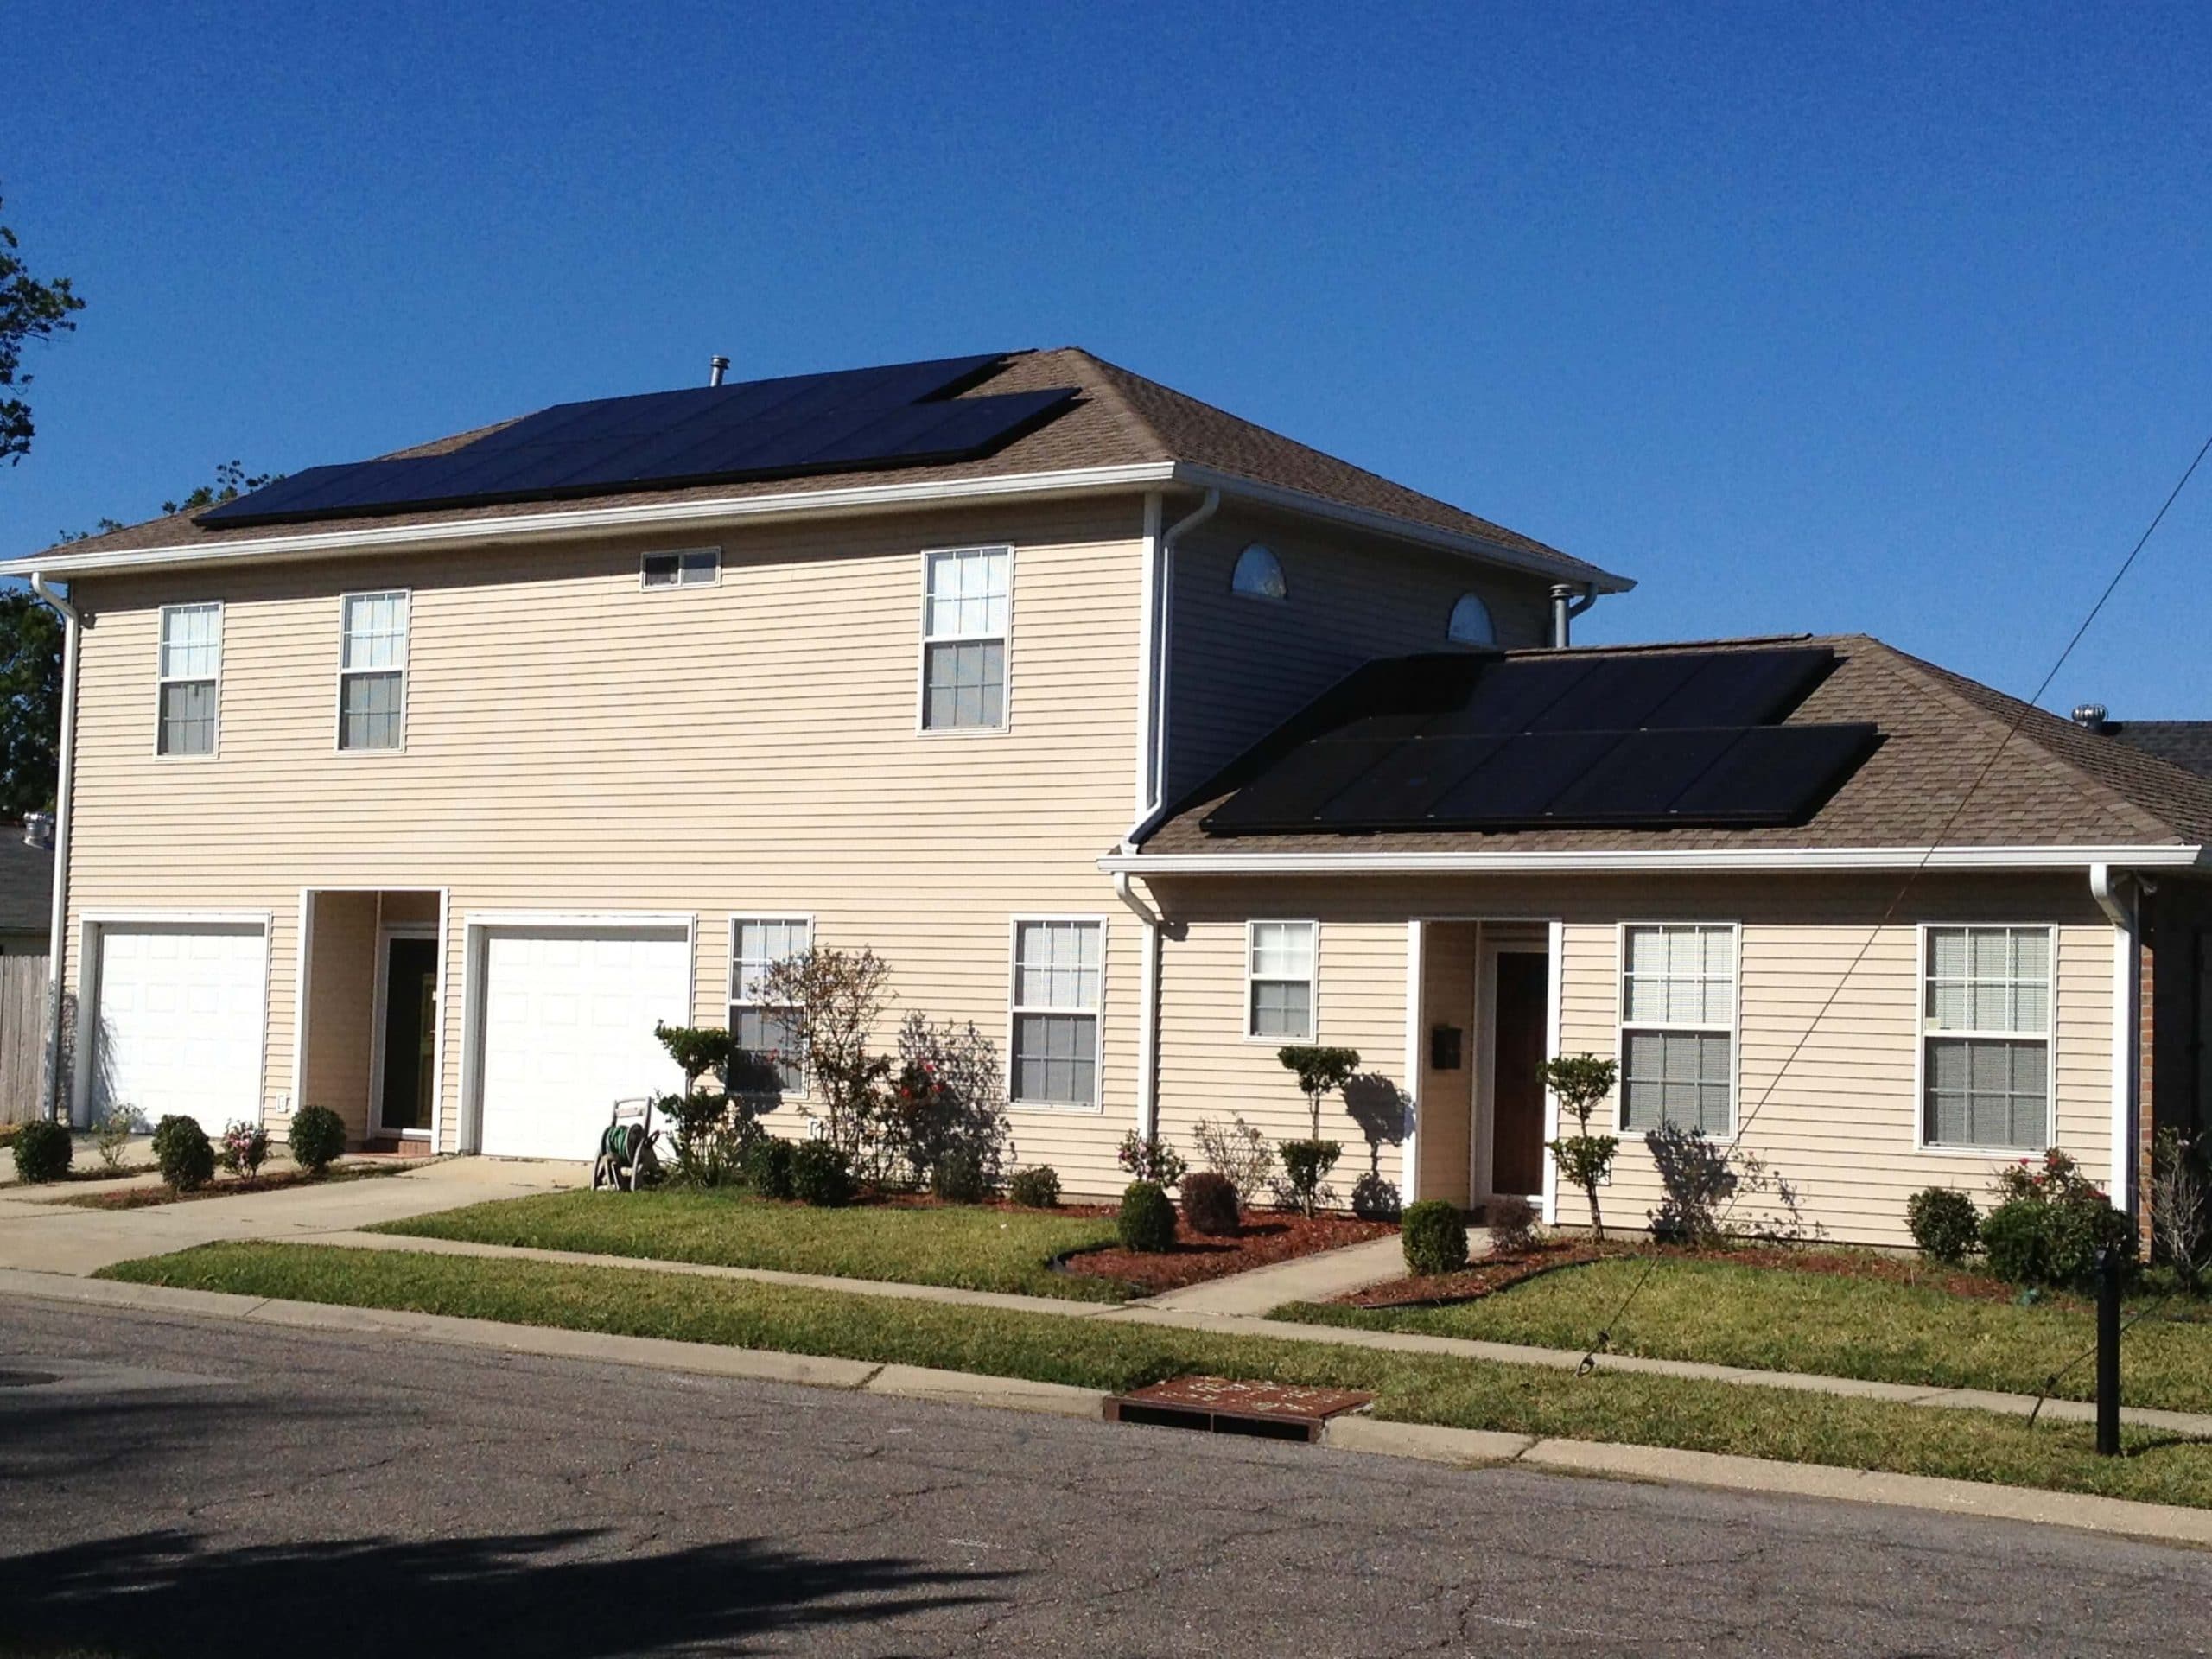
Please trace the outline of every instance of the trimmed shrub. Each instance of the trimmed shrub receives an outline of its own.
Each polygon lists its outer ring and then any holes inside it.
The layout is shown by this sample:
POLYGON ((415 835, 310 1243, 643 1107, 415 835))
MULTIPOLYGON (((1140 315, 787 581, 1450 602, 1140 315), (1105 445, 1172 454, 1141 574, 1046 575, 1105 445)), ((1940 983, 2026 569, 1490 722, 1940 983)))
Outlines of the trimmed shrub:
POLYGON ((1969 1196, 1949 1188, 1931 1186, 1912 1195, 1907 1205, 1908 1226, 1917 1248, 1932 1261, 1951 1265, 1961 1263, 1980 1242, 1980 1224, 1978 1211, 1969 1196))
POLYGON ((838 1207, 849 1203, 856 1193, 849 1154, 826 1140, 811 1140, 795 1146, 791 1158, 791 1194, 801 1202, 817 1207, 838 1207))
POLYGON ((1980 1235, 1991 1273, 2005 1282, 2025 1285, 2050 1283, 2051 1243, 2048 1208, 2025 1198, 2012 1198, 1996 1205, 1980 1224, 1980 1235))
POLYGON ((194 1191, 213 1180, 215 1165, 213 1146, 197 1122, 189 1116, 171 1115, 162 1118, 153 1133, 153 1149, 164 1182, 176 1192, 194 1191))
POLYGON ((1509 1195, 1493 1198, 1484 1207, 1484 1224, 1491 1233, 1493 1254, 1516 1255, 1530 1249, 1538 1242, 1539 1228, 1536 1209, 1524 1198, 1509 1195))
POLYGON ((2094 1278, 2098 1254, 2107 1249, 2133 1262, 2137 1236, 2130 1218, 2112 1208, 2103 1191, 2081 1173, 2077 1162, 2061 1149, 2050 1148, 2038 1164, 2028 1160, 2000 1172, 1996 1183, 2001 1201, 1981 1223, 1980 1234, 1992 1273, 2011 1283, 2084 1286, 2094 1278))
POLYGON ((1184 1221, 1195 1232, 1210 1236, 1232 1236, 1239 1230, 1242 1219, 1237 1188, 1227 1176, 1208 1170, 1185 1175, 1181 1184, 1180 1198, 1184 1221))
POLYGON ((1342 1143, 1324 1139, 1281 1141, 1278 1148, 1284 1172, 1282 1195, 1289 1206, 1311 1217, 1320 1207, 1333 1201, 1334 1192, 1326 1185, 1326 1178, 1342 1154, 1342 1143))
POLYGON ((1351 1197, 1351 1207, 1355 1217, 1370 1221, 1392 1222, 1399 1219, 1402 1212, 1402 1196, 1397 1184, 1371 1170, 1355 1183, 1351 1197))
POLYGON ((1007 1194, 1012 1202, 1023 1207, 1046 1209, 1057 1207, 1060 1199, 1060 1184, 1055 1170, 1048 1166, 1039 1166, 1017 1172, 1008 1183, 1007 1194))
POLYGON ((741 1179, 757 1197, 786 1201, 794 1196, 793 1174, 795 1146, 792 1142, 764 1133, 757 1135, 742 1154, 741 1163, 741 1179))
POLYGON ((1153 1182, 1165 1188, 1177 1186, 1188 1165, 1172 1146, 1159 1137, 1140 1138, 1134 1130, 1126 1132, 1117 1151, 1117 1160, 1122 1168, 1140 1181, 1153 1182))
POLYGON ((2057 1284, 2085 1287, 2094 1281, 2099 1255, 2107 1250, 2116 1253, 2124 1262, 2132 1263, 2135 1258, 2138 1236, 2134 1223, 2101 1198, 2079 1199, 2053 1207, 2050 1227, 2051 1241, 2050 1269, 2057 1284))
POLYGON ((333 1109, 311 1104, 301 1109, 291 1119, 289 1134, 289 1144, 295 1160, 312 1175, 319 1176, 345 1151, 346 1132, 343 1122, 333 1109))
POLYGON ((50 1120, 37 1120, 23 1125, 13 1144, 13 1156, 19 1179, 34 1185, 60 1179, 69 1169, 73 1155, 73 1141, 67 1126, 50 1120))
POLYGON ((1465 1219, 1457 1206, 1443 1199, 1420 1200, 1406 1209, 1402 1224, 1402 1244, 1408 1270, 1418 1277, 1454 1273, 1465 1268, 1468 1259, 1468 1243, 1465 1219))
POLYGON ((1123 1195, 1116 1226, 1117 1238, 1123 1248, 1141 1253, 1162 1253, 1173 1248, 1177 1221, 1174 1210, 1162 1185, 1156 1181, 1141 1180, 1129 1184, 1123 1195))
POLYGON ((943 1202, 968 1205, 982 1203, 990 1196, 991 1188, 982 1154, 970 1147, 956 1147, 941 1154, 931 1172, 931 1191, 943 1202))

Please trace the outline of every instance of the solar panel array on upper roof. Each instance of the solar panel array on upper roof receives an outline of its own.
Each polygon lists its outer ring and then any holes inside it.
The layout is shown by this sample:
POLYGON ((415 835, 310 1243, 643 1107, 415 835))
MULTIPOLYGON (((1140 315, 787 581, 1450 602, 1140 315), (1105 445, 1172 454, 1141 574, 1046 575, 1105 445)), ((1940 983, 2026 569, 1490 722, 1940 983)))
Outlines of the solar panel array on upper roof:
POLYGON ((1510 658, 1496 653, 1434 654, 1367 664, 1312 706, 1226 779, 1237 786, 1203 822, 1215 834, 1337 833, 1391 830, 1777 824, 1798 821, 1856 767, 1878 736, 1871 725, 1779 725, 1834 664, 1833 651, 1810 646, 1614 654, 1567 652, 1510 658))
POLYGON ((958 396, 1006 360, 990 354, 563 404, 527 416, 446 454, 313 467, 200 514, 195 521, 211 527, 289 521, 410 509, 618 493, 673 485, 965 459, 990 451, 1054 414, 1077 394, 1074 387, 972 397, 958 396))

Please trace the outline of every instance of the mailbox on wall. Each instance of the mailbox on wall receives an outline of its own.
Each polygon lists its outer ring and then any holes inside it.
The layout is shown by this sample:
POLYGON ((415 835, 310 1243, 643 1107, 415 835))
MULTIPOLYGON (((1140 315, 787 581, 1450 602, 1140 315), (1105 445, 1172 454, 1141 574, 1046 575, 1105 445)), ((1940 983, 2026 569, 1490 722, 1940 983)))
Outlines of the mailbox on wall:
POLYGON ((1432 1027, 1430 1060, 1431 1069, 1438 1071, 1457 1071, 1463 1065, 1463 1029, 1455 1026, 1436 1025, 1432 1027))

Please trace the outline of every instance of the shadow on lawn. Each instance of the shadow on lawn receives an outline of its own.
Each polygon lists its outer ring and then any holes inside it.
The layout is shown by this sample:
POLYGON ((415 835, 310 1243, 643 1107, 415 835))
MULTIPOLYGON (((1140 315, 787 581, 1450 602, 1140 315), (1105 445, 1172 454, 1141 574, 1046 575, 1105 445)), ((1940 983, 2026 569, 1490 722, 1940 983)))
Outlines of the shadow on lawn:
POLYGON ((1004 1574, 936 1570, 897 1559, 821 1560, 757 1541, 736 1541, 645 1555, 595 1555, 603 1530, 574 1530, 435 1541, 373 1539, 213 1549, 183 1531, 150 1532, 0 1559, 0 1600, 10 1640, 31 1646, 70 1643, 126 1656, 224 1656, 226 1659, 269 1659, 311 1652, 319 1659, 514 1655, 571 1659, 696 1648, 741 1653, 779 1633, 834 1623, 874 1624, 904 1614, 998 1599, 988 1585, 1004 1574))

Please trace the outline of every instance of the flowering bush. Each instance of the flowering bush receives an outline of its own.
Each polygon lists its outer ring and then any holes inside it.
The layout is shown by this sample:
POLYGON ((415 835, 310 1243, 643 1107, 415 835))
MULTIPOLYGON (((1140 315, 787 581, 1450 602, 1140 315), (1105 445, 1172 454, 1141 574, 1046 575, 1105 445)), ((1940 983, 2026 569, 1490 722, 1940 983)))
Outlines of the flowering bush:
POLYGON ((1185 1160, 1168 1143, 1156 1136, 1140 1139, 1135 1131, 1126 1132, 1116 1154, 1121 1167, 1139 1182, 1149 1182, 1165 1189, 1179 1184, 1186 1168, 1185 1160))
POLYGON ((2135 1249, 2135 1230, 2128 1217, 2112 1208, 2104 1191, 2082 1175, 2074 1158, 2053 1147, 2038 1160, 2024 1160, 1999 1173, 1996 1184, 1999 1201, 1980 1224, 1981 1237, 1992 1273, 2011 1282, 2082 1286, 2091 1279, 2101 1255, 2108 1249, 2131 1260, 2135 1249))
POLYGON ((261 1125, 235 1121, 227 1124, 221 1136, 221 1160, 224 1166, 235 1175, 247 1179, 256 1175, 270 1154, 270 1141, 267 1130, 261 1125))

